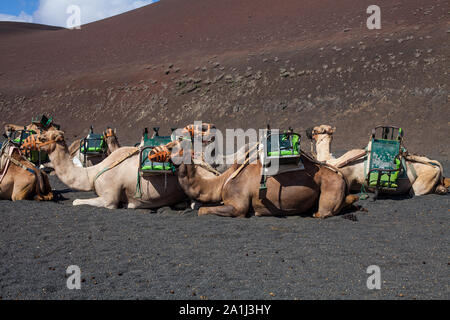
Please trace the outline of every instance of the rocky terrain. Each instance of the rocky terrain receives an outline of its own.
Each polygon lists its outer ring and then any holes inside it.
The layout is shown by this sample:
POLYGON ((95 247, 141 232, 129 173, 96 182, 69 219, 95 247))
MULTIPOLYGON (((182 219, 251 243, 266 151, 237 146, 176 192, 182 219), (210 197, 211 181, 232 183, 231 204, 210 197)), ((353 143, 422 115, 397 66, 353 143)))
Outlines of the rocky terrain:
POLYGON ((122 140, 131 143, 138 140, 143 127, 161 126, 165 133, 171 127, 182 126, 194 120, 212 121, 220 128, 260 128, 269 123, 274 127, 293 127, 298 131, 314 125, 326 123, 338 127, 333 145, 342 150, 366 145, 371 128, 382 123, 402 126, 406 132, 406 144, 410 151, 448 157, 449 118, 449 49, 450 25, 448 21, 449 1, 443 0, 380 0, 382 30, 369 30, 366 26, 368 1, 352 0, 333 1, 287 0, 281 2, 244 0, 211 1, 199 0, 164 0, 143 8, 84 26, 79 31, 11 23, 0 23, 0 101, 1 123, 28 123, 32 116, 42 113, 52 114, 67 133, 69 140, 85 132, 92 123, 99 131, 108 125, 116 127, 122 140))

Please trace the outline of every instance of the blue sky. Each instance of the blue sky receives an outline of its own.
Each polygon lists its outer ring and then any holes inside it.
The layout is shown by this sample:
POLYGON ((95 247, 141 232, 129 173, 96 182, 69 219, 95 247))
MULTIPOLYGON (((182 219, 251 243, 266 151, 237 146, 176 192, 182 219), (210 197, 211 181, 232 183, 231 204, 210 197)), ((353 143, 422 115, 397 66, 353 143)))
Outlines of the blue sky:
POLYGON ((1 0, 0 3, 0 13, 5 14, 17 16, 23 11, 26 13, 31 15, 32 13, 38 9, 39 1, 40 0, 1 0))
POLYGON ((0 21, 8 21, 29 22, 66 27, 68 17, 71 15, 67 13, 67 8, 72 5, 76 5, 80 8, 81 16, 81 24, 85 24, 112 16, 159 1, 157 0, 62 0, 0 0, 0 21))

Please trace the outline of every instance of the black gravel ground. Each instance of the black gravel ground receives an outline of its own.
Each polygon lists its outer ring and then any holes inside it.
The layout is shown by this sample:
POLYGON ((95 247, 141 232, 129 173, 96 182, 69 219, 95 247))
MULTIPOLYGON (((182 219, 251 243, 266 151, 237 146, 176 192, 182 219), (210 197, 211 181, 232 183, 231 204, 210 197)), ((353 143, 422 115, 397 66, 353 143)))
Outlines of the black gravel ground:
POLYGON ((428 195, 411 199, 394 198, 359 202, 367 211, 363 210, 323 220, 301 217, 279 218, 275 217, 238 219, 214 217, 197 217, 194 210, 176 211, 166 207, 154 212, 146 210, 112 210, 71 206, 73 198, 92 197, 92 193, 71 192, 55 177, 51 177, 52 185, 66 200, 48 203, 0 201, 0 299, 381 299, 449 299, 450 260, 449 241, 449 196, 428 195), (81 268, 82 290, 69 290, 66 286, 66 270, 69 265, 77 265, 81 268), (369 275, 365 271, 369 265, 378 265, 381 269, 382 286, 380 290, 369 290, 365 284, 369 275))

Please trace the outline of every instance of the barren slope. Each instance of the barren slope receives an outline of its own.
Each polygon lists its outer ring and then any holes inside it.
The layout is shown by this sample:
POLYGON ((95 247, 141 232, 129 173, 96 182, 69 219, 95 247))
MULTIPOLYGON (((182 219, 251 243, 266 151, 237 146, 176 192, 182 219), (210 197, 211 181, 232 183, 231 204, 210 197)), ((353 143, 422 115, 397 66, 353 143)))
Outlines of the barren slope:
POLYGON ((372 2, 363 0, 320 0, 287 0, 281 1, 257 0, 230 0, 218 1, 196 0, 163 0, 155 4, 118 16, 84 26, 78 31, 65 30, 30 32, 6 32, 4 24, 0 24, 0 102, 1 122, 26 123, 35 114, 44 112, 53 114, 72 138, 93 124, 100 130, 109 125, 117 127, 120 139, 129 143, 138 140, 142 127, 159 125, 166 130, 170 127, 183 125, 193 120, 213 121, 221 128, 259 128, 270 122, 273 128, 292 126, 299 131, 316 124, 329 123, 338 127, 334 145, 339 149, 365 145, 371 128, 378 124, 395 124, 405 127, 408 147, 413 151, 431 153, 448 157, 449 115, 449 28, 448 18, 449 0, 420 0, 378 1, 382 11, 382 30, 366 29, 366 9, 372 2))

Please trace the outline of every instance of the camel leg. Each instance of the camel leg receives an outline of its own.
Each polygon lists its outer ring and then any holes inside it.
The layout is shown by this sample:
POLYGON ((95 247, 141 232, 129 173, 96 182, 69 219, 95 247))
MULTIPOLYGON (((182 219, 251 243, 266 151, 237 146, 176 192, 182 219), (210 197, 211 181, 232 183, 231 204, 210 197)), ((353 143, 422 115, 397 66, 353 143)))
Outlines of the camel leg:
POLYGON ((322 183, 321 188, 321 195, 320 193, 318 212, 312 215, 315 218, 322 218, 322 219, 333 216, 340 212, 342 209, 351 205, 359 199, 357 195, 349 195, 345 196, 345 184, 344 186, 331 183, 322 183))
POLYGON ((206 207, 201 207, 198 212, 198 216, 211 215, 215 215, 225 217, 245 217, 247 210, 237 210, 234 206, 228 205, 222 205, 224 206, 206 207))
POLYGON ((30 198, 30 194, 32 194, 35 189, 35 181, 30 180, 23 183, 20 183, 16 182, 15 181, 11 199, 12 201, 16 201, 25 200, 30 198))
POLYGON ((96 197, 98 198, 84 199, 77 199, 73 201, 73 205, 76 206, 83 205, 87 205, 97 207, 104 207, 110 209, 117 209, 119 205, 111 201, 109 201, 102 197, 96 197))
POLYGON ((450 178, 444 178, 444 186, 446 189, 450 187, 450 178))

